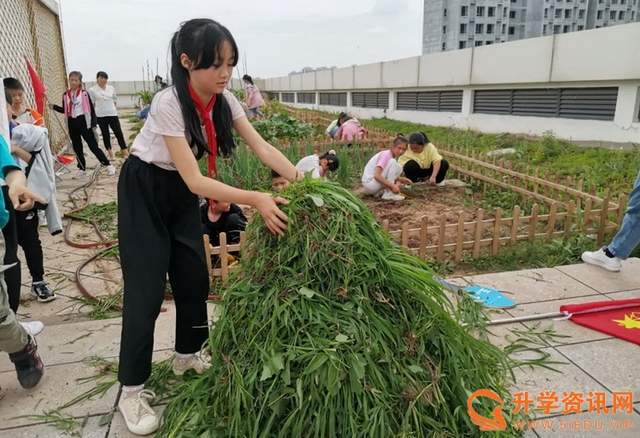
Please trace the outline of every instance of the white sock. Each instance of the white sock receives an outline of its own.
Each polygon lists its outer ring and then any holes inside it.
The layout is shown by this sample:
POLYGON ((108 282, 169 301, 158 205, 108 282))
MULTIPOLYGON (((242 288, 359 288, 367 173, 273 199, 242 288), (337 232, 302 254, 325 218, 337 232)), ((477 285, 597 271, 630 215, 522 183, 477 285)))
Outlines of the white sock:
POLYGON ((128 386, 122 385, 122 390, 123 394, 128 396, 138 392, 144 389, 144 384, 140 384, 142 385, 128 386))

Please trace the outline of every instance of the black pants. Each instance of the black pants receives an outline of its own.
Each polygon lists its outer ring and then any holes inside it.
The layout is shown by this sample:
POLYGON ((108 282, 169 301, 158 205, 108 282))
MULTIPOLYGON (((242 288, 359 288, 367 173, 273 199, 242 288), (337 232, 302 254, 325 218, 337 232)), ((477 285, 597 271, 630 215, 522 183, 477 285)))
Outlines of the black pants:
POLYGON ((166 278, 168 273, 176 308, 176 335, 175 348, 178 353, 186 354, 198 352, 208 337, 206 302, 209 284, 197 196, 191 193, 177 171, 168 171, 142 161, 131 155, 122 168, 118 184, 118 226, 121 264, 124 282, 123 323, 120 354, 119 379, 123 385, 138 385, 144 383, 150 375, 154 337, 154 327, 164 296, 166 278))
POLYGON ((106 117, 98 117, 97 122, 101 132, 104 144, 106 150, 111 150, 112 148, 110 135, 109 128, 113 131, 118 143, 121 150, 127 149, 127 146, 122 130, 118 116, 108 116, 106 117))
POLYGON ((86 161, 84 155, 82 139, 87 143, 92 153, 93 153, 102 165, 109 165, 110 163, 104 152, 100 149, 92 129, 87 128, 84 115, 76 118, 68 118, 68 126, 73 148, 77 158, 78 163, 77 164, 79 169, 84 170, 86 169, 86 161))
POLYGON ((38 230, 39 222, 37 211, 36 209, 29 211, 16 211, 16 222, 18 242, 19 246, 23 249, 28 268, 32 278, 32 282, 36 282, 43 281, 44 276, 43 257, 43 252, 38 230))
POLYGON ((2 230, 5 242, 5 253, 3 263, 7 265, 15 263, 17 264, 4 272, 4 277, 7 288, 10 308, 16 313, 19 307, 21 291, 21 269, 20 262, 17 255, 18 242, 16 222, 16 213, 8 196, 8 187, 3 185, 2 190, 4 199, 5 207, 9 213, 9 221, 2 230))
MULTIPOLYGON (((421 168, 419 164, 415 160, 410 160, 404 165, 403 169, 405 176, 413 182, 422 181, 431 177, 433 172, 433 164, 427 169, 421 168)), ((436 177, 436 183, 440 183, 444 180, 449 167, 449 163, 443 159, 440 163, 440 168, 436 177)))

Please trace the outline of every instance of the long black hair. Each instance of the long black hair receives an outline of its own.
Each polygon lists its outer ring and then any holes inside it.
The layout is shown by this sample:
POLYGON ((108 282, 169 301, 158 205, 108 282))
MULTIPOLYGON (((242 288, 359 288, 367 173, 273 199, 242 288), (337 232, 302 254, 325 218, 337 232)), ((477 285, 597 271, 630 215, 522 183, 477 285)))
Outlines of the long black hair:
POLYGON ((328 169, 333 172, 334 172, 338 169, 339 165, 339 160, 335 151, 336 150, 330 150, 319 157, 320 160, 324 159, 327 160, 328 169))
MULTIPOLYGON (((216 21, 209 19, 193 19, 182 23, 179 29, 173 36, 171 42, 171 76, 180 105, 190 145, 197 150, 196 157, 201 158, 205 151, 210 152, 202 132, 200 119, 189 92, 189 71, 182 66, 180 59, 182 52, 194 63, 194 69, 206 69, 217 63, 221 62, 220 56, 221 48, 224 42, 228 42, 232 47, 233 59, 233 66, 237 65, 238 59, 238 50, 235 40, 228 29, 216 21)), ((235 147, 232 131, 232 116, 230 107, 223 94, 218 94, 212 112, 212 116, 216 131, 218 149, 222 156, 229 156, 235 147)))
POLYGON ((429 143, 430 143, 430 141, 426 133, 422 132, 415 132, 417 133, 412 133, 409 138, 409 143, 412 144, 422 145, 423 146, 429 143))
POLYGON ((244 74, 242 80, 252 85, 254 85, 254 84, 253 80, 251 76, 247 74, 244 74))

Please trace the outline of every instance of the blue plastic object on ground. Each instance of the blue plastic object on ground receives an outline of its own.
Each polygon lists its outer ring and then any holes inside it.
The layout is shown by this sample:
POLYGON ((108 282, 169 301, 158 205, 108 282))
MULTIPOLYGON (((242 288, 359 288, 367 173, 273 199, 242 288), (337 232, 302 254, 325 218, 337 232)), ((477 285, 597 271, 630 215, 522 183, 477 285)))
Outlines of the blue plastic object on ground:
POLYGON ((516 302, 512 299, 505 296, 503 293, 492 287, 483 286, 474 284, 469 286, 459 286, 439 278, 436 280, 444 287, 449 290, 456 292, 464 292, 469 294, 475 300, 482 303, 484 307, 496 309, 501 309, 512 308, 516 306, 516 302))

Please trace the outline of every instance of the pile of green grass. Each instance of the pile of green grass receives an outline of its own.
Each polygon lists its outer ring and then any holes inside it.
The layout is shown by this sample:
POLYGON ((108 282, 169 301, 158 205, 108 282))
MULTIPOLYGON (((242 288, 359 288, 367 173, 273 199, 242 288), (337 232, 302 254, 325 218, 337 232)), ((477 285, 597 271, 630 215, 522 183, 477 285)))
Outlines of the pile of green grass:
MULTIPOLYGON (((490 388, 508 401, 513 368, 523 364, 510 358, 509 353, 482 340, 486 321, 476 304, 465 300, 463 306, 454 306, 434 280, 427 263, 404 252, 384 234, 365 205, 340 185, 307 179, 291 186, 282 194, 292 201, 283 208, 290 220, 286 235, 277 238, 267 233, 262 220, 257 214, 249 225, 240 270, 225 286, 219 319, 210 332, 209 345, 213 360, 211 369, 203 375, 184 381, 167 407, 160 436, 324 437, 455 436, 481 436, 466 414, 467 397, 478 388, 490 388)), ((495 406, 484 398, 475 408, 487 417, 495 406)), ((510 428, 499 436, 520 436, 521 432, 510 428)), ((512 425, 514 418, 507 412, 507 421, 512 425)))

